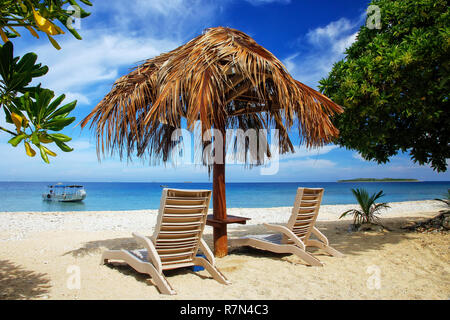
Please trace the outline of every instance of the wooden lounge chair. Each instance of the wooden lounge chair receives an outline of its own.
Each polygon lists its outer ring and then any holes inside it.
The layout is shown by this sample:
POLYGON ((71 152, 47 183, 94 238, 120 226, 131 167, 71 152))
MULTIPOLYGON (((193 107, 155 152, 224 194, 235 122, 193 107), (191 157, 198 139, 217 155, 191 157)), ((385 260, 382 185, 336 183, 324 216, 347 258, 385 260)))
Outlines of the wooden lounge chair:
POLYGON ((267 224, 263 224, 270 230, 279 234, 261 235, 254 235, 230 240, 230 245, 235 246, 250 246, 259 249, 279 253, 290 253, 298 256, 310 265, 319 266, 324 265, 318 259, 306 251, 306 247, 318 247, 333 256, 343 256, 343 254, 329 246, 328 239, 314 226, 317 218, 324 190, 323 188, 298 188, 294 205, 291 216, 286 226, 267 224), (309 238, 313 233, 317 240, 309 238))
POLYGON ((138 243, 143 245, 145 249, 137 250, 110 250, 103 252, 101 260, 102 265, 112 260, 119 260, 124 261, 138 272, 149 274, 162 294, 177 294, 163 275, 164 270, 193 266, 202 266, 211 274, 214 279, 223 284, 231 284, 215 266, 214 256, 202 237, 211 196, 211 190, 193 190, 163 189, 157 221, 154 233, 150 238, 134 233, 133 236, 138 243), (199 248, 207 259, 196 255, 199 248))

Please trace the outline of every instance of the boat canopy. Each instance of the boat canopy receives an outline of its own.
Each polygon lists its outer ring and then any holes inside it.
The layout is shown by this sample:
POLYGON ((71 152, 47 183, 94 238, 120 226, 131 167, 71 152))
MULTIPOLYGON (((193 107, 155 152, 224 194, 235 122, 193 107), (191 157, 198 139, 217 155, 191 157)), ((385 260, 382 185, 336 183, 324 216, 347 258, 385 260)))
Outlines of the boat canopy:
POLYGON ((52 188, 83 188, 83 186, 79 185, 50 185, 47 187, 52 188))

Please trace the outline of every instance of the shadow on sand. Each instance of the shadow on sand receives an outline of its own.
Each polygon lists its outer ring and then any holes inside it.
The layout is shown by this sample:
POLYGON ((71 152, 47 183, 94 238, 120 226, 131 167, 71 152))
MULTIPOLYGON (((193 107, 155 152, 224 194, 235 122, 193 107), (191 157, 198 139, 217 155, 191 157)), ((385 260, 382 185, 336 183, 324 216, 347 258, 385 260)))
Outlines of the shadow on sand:
POLYGON ((12 262, 7 260, 0 260, 0 300, 13 300, 26 299, 41 298, 48 293, 50 288, 48 274, 38 273, 32 271, 26 270, 12 262))
MULTIPOLYGON (((363 252, 382 249, 386 244, 394 244, 410 239, 409 232, 400 228, 407 221, 417 221, 423 218, 385 218, 382 222, 389 229, 382 232, 349 232, 350 221, 319 221, 315 224, 321 232, 327 237, 331 246, 345 255, 358 255, 363 252)), ((230 249, 230 253, 240 255, 249 255, 254 257, 281 258, 290 255, 280 254, 264 251, 249 247, 238 247, 230 249)), ((271 232, 260 226, 245 226, 229 231, 229 238, 236 238, 253 234, 270 234, 271 232)), ((318 256, 326 254, 315 248, 308 248, 308 251, 318 256)), ((212 244, 212 239, 207 243, 212 244)))
MULTIPOLYGON (((137 244, 133 237, 129 237, 125 238, 119 238, 102 240, 86 242, 82 247, 65 253, 62 255, 71 255, 75 257, 83 257, 87 255, 98 255, 99 263, 101 255, 104 250, 129 250, 142 249, 141 245, 137 244)), ((148 275, 139 273, 129 266, 128 264, 119 262, 112 262, 114 263, 107 264, 106 267, 112 268, 120 272, 125 275, 132 276, 138 281, 143 282, 151 281, 148 275)), ((192 267, 186 267, 170 270, 165 270, 164 273, 167 276, 171 276, 192 273, 192 267)), ((195 272, 195 274, 203 279, 209 278, 195 272)))
MULTIPOLYGON (((386 244, 394 244, 410 239, 410 233, 400 228, 405 222, 420 221, 422 218, 385 218, 382 223, 391 231, 377 232, 348 232, 351 221, 318 221, 316 225, 322 233, 326 235, 329 240, 331 246, 346 255, 358 255, 363 252, 382 249, 386 244)), ((82 257, 86 255, 98 255, 99 259, 103 250, 117 250, 121 249, 132 250, 141 248, 132 237, 128 237, 85 242, 82 247, 65 253, 64 255, 72 255, 75 257, 82 257)), ((250 256, 254 258, 259 258, 280 259, 290 256, 290 254, 280 254, 248 247, 229 247, 229 255, 244 256, 250 256)), ((229 239, 254 234, 261 234, 270 233, 260 225, 245 225, 235 229, 230 229, 228 233, 229 239)), ((109 266, 115 268, 124 274, 133 276, 139 281, 146 281, 147 276, 139 274, 126 264, 121 264, 115 263, 109 266)), ((180 274, 191 272, 189 268, 169 270, 164 273, 170 275, 180 274)), ((212 250, 213 247, 213 235, 209 233, 203 236, 212 250)), ((319 250, 308 248, 308 250, 318 257, 326 254, 319 250)))

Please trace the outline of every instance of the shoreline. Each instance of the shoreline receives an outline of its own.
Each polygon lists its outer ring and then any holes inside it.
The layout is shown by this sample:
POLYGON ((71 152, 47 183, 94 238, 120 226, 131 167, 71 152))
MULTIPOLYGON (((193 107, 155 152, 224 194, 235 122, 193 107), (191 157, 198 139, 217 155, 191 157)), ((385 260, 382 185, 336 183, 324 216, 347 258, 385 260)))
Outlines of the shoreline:
MULTIPOLYGON (((158 213, 158 209, 134 209, 130 210, 97 210, 75 211, 0 211, 0 215, 5 214, 39 214, 44 215, 67 214, 91 214, 120 213, 158 213)), ((257 210, 288 209, 292 209, 292 205, 290 206, 259 207, 227 207, 227 210, 257 210)), ((430 204, 436 202, 438 206, 442 206, 436 200, 430 199, 424 200, 396 201, 390 202, 386 202, 390 205, 417 204, 425 203, 430 204)), ((351 203, 347 204, 322 204, 321 207, 340 207, 344 208, 351 206, 359 206, 358 203, 351 203)), ((208 213, 212 213, 212 209, 210 208, 208 213)))
POLYGON ((338 183, 413 183, 426 182, 424 181, 419 180, 415 181, 335 181, 338 183))
MULTIPOLYGON (((112 231, 129 233, 136 232, 147 234, 151 233, 156 224, 158 210, 153 210, 113 211, 37 212, 0 212, 0 242, 12 240, 26 239, 42 232, 53 231, 81 231, 85 232, 112 231)), ((292 207, 275 207, 271 208, 228 208, 227 214, 250 218, 246 225, 234 224, 227 226, 231 230, 237 230, 244 227, 260 226, 264 223, 282 224, 287 222, 291 214, 292 207)), ((432 217, 438 214, 440 210, 444 210, 444 205, 434 200, 399 202, 389 203, 390 208, 381 212, 380 218, 417 218, 432 217)), ((347 205, 321 205, 317 222, 336 222, 353 220, 351 216, 339 219, 340 215, 347 210, 359 207, 355 204, 347 205)), ((205 233, 212 232, 212 228, 205 226, 205 233)), ((212 209, 209 209, 209 214, 213 213, 212 209)))

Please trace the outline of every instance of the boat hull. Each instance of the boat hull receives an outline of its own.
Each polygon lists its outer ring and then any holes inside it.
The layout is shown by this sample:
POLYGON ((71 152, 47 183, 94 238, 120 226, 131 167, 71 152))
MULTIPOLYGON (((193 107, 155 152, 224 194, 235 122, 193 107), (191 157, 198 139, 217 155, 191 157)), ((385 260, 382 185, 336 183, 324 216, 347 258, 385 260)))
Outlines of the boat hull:
POLYGON ((82 201, 86 198, 86 194, 78 195, 73 195, 67 196, 61 195, 57 195, 43 194, 42 196, 44 201, 48 201, 67 202, 77 202, 82 201))

